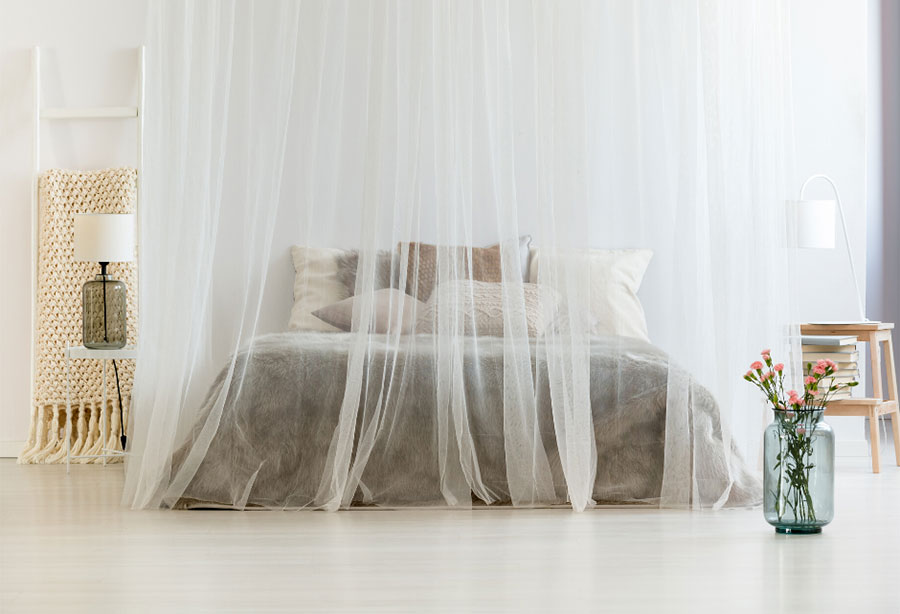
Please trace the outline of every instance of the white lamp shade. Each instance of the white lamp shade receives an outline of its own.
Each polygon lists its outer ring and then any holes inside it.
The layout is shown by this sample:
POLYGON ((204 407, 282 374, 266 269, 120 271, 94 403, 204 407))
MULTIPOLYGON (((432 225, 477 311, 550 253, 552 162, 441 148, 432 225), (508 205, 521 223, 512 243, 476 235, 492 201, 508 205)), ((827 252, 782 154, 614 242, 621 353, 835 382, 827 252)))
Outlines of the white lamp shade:
POLYGON ((74 214, 74 257, 76 261, 105 262, 125 262, 134 260, 135 225, 134 214, 74 214))
POLYGON ((802 200, 795 201, 796 211, 797 237, 797 248, 831 249, 835 248, 835 210, 836 202, 832 200, 802 200))

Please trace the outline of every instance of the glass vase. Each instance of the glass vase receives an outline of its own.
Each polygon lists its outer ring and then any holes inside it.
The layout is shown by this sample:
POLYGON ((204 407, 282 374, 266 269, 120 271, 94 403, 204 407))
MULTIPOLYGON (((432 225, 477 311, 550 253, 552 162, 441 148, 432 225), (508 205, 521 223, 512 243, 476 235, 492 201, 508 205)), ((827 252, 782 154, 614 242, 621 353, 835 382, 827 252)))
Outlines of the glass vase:
POLYGON ((83 345, 88 348, 97 349, 119 349, 126 345, 127 316, 126 311, 126 285, 121 281, 114 280, 110 275, 101 274, 84 284, 82 296, 83 302, 83 345))
POLYGON ((804 534, 817 533, 834 518, 834 435, 832 429, 823 419, 824 407, 811 407, 795 411, 773 410, 774 420, 766 429, 764 439, 764 513, 766 521, 773 525, 778 533, 791 534, 804 534))

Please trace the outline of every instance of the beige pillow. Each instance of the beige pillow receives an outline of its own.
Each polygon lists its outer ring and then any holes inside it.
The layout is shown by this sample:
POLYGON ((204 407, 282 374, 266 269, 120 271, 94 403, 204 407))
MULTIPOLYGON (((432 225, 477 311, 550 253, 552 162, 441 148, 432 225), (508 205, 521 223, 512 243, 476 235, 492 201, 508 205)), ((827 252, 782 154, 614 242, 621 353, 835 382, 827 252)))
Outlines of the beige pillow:
POLYGON ((497 283, 463 280, 442 283, 435 289, 416 322, 416 333, 436 333, 444 324, 444 319, 448 320, 450 331, 462 330, 465 335, 492 336, 504 336, 504 310, 512 312, 512 327, 524 320, 529 337, 539 336, 556 315, 559 303, 557 292, 531 284, 497 283), (506 303, 503 294, 508 292, 514 299, 506 303))
MULTIPOLYGON (((622 249, 610 250, 592 249, 587 251, 590 264, 590 299, 591 319, 594 323, 591 332, 598 335, 635 337, 650 342, 644 311, 637 294, 653 252, 647 249, 622 249)), ((529 281, 533 283, 546 283, 539 277, 542 258, 546 262, 548 256, 539 249, 532 249, 529 274, 529 281)))
MULTIPOLYGON (((468 250, 464 247, 455 247, 439 246, 423 243, 409 242, 406 292, 422 301, 428 300, 434 289, 438 275, 438 258, 451 261, 450 266, 456 270, 456 277, 488 282, 501 282, 501 254, 499 245, 486 248, 472 248, 472 263, 468 263, 468 250)), ((404 247, 401 243, 399 250, 402 257, 404 247)))
MULTIPOLYGON (((371 332, 382 334, 399 332, 404 335, 414 332, 417 314, 423 311, 425 304, 393 287, 372 292, 373 307, 371 332)), ((353 296, 315 311, 313 315, 327 323, 344 331, 351 331, 354 306, 359 307, 361 296, 353 296)))
MULTIPOLYGON (((399 243, 397 251, 402 259, 403 249, 408 245, 406 292, 422 301, 427 301, 437 282, 438 254, 441 259, 454 260, 452 267, 456 272, 455 278, 489 282, 502 282, 502 272, 500 244, 479 248, 472 248, 472 262, 470 268, 468 260, 468 249, 463 246, 439 246, 423 243, 399 243)), ((530 253, 531 235, 525 235, 518 238, 517 246, 522 280, 528 282, 528 265, 530 253)))
POLYGON ((331 248, 318 248, 293 246, 291 251, 295 272, 295 277, 293 290, 294 302, 289 322, 289 329, 297 331, 303 330, 310 331, 337 332, 339 329, 316 317, 312 312, 349 297, 349 293, 344 283, 338 279, 338 258, 347 252, 346 250, 331 248))

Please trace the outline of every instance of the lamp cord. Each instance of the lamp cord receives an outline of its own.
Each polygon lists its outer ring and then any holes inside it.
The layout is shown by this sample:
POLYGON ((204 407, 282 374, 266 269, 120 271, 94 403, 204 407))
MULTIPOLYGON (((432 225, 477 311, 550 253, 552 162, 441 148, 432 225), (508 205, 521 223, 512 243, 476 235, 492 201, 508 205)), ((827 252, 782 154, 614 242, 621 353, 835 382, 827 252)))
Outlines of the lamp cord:
MULTIPOLYGON (((112 361, 116 383, 118 404, 120 413, 120 439, 123 453, 125 450, 127 438, 125 432, 123 405, 118 372, 116 360, 114 358, 112 361)), ((101 262, 103 307, 104 342, 108 344, 107 309, 106 276, 107 262, 101 262)))
POLYGON ((126 439, 124 420, 124 414, 122 398, 116 361, 114 358, 112 362, 114 369, 117 390, 118 402, 120 414, 120 439, 123 453, 125 451, 126 443, 127 437, 126 439))

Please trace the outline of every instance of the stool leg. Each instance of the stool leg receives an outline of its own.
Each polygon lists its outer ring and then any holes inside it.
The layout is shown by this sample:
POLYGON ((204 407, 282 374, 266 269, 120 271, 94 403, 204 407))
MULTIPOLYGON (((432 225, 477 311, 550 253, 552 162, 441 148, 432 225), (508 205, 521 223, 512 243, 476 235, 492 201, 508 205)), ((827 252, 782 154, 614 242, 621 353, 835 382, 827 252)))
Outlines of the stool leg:
POLYGON ((881 349, 877 337, 872 336, 869 340, 870 357, 871 367, 871 378, 874 398, 884 399, 888 398, 884 393, 882 382, 881 349))
POLYGON ((900 412, 894 412, 891 417, 893 440, 896 462, 899 467, 900 465, 900 412))
MULTIPOLYGON (((871 370, 871 378, 873 390, 873 397, 882 399, 884 398, 881 374, 881 350, 878 336, 873 333, 867 339, 870 352, 871 370)), ((878 415, 873 407, 869 411, 870 431, 870 440, 872 459, 873 473, 880 473, 880 460, 879 456, 880 448, 880 443, 878 429, 879 424, 878 415)))
POLYGON ((880 457, 879 424, 878 416, 873 408, 869 414, 871 447, 872 463, 873 473, 880 473, 880 457))
MULTIPOLYGON (((897 401, 898 397, 896 369, 894 358, 892 340, 892 335, 889 335, 882 343, 885 365, 887 385, 887 398, 891 400, 897 401)), ((891 416, 892 429, 895 457, 897 465, 900 466, 900 411, 895 411, 891 416)))

